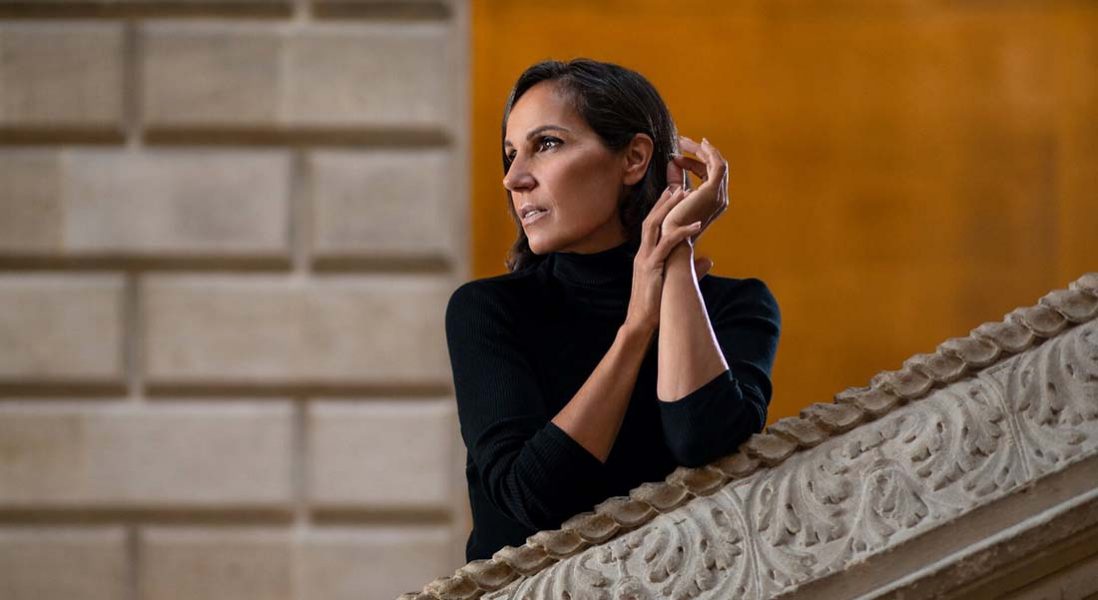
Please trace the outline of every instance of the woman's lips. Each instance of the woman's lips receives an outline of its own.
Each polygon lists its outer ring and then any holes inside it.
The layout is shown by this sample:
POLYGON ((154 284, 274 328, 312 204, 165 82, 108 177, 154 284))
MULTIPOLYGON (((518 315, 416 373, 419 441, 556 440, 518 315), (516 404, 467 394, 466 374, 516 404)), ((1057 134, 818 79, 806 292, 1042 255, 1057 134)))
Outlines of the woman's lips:
POLYGON ((545 215, 549 212, 547 209, 533 212, 523 219, 522 222, 525 225, 529 225, 534 223, 541 219, 545 215))

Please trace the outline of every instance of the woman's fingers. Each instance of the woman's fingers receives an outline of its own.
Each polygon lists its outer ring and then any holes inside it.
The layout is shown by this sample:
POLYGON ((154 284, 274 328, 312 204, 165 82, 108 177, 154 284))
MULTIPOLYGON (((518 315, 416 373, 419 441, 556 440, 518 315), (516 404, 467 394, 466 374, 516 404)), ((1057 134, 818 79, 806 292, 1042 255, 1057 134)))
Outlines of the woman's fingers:
MULTIPOLYGON (((700 174, 697 170, 691 167, 691 171, 704 179, 718 175, 714 178, 721 179, 725 176, 727 170, 727 162, 716 148, 705 137, 700 144, 685 136, 680 136, 681 145, 686 149, 703 158, 704 174, 700 174)), ((682 166, 686 167, 685 163, 682 166)))
POLYGON ((691 235, 701 230, 701 221, 696 221, 693 223, 677 227, 659 241, 656 248, 656 255, 661 260, 665 258, 670 253, 671 249, 691 235))
POLYGON ((650 230, 649 239, 651 244, 656 245, 664 237, 663 232, 663 224, 666 217, 670 210, 683 200, 687 196, 687 191, 680 187, 677 191, 672 194, 668 202, 661 207, 659 211, 655 211, 649 216, 654 219, 645 226, 650 230))
POLYGON ((667 164, 666 173, 666 178, 668 187, 689 187, 690 182, 685 169, 675 161, 676 155, 673 154, 667 164))
POLYGON ((673 156, 672 160, 675 164, 689 171, 703 181, 707 180, 706 163, 703 162, 694 158, 683 155, 673 156))
POLYGON ((703 138, 702 148, 712 157, 713 162, 717 165, 726 167, 727 163, 720 151, 707 140, 703 138))
POLYGON ((727 190, 729 174, 728 163, 717 148, 710 143, 707 139, 703 138, 701 143, 696 142, 685 136, 680 136, 683 147, 689 149, 699 156, 704 159, 704 164, 708 179, 701 187, 712 186, 716 188, 716 209, 706 225, 721 214, 728 206, 728 194, 727 190))
POLYGON ((671 209, 688 194, 689 190, 683 187, 677 187, 672 193, 670 199, 657 210, 654 210, 655 218, 656 222, 662 222, 671 209))
MULTIPOLYGON (((688 151, 698 155, 700 148, 700 144, 685 136, 679 135, 677 139, 679 143, 677 144, 680 149, 679 153, 671 155, 671 163, 692 173, 703 181, 707 179, 706 167, 704 162, 694 158, 683 155, 681 151, 688 151)), ((685 172, 680 172, 669 167, 668 173, 676 172, 675 177, 683 179, 684 185, 690 185, 685 172)))
POLYGON ((701 181, 699 188, 708 187, 723 181, 719 169, 720 162, 714 154, 715 150, 703 137, 703 143, 698 143, 685 136, 680 136, 681 146, 699 156, 702 160, 684 156, 673 159, 676 164, 688 169, 698 177, 701 181))
POLYGON ((658 198, 649 211, 649 213, 643 222, 646 224, 652 219, 652 215, 670 200, 674 193, 668 188, 665 189, 658 198))
POLYGON ((703 158, 706 167, 707 177, 709 180, 721 181, 723 176, 723 167, 725 163, 721 157, 717 154, 716 149, 703 138, 703 142, 696 153, 703 158))
POLYGON ((714 179, 720 180, 723 187, 727 187, 728 164, 719 151, 711 144, 703 138, 703 142, 700 149, 706 161, 708 172, 714 176, 714 179))
POLYGON ((690 138, 684 135, 680 135, 679 138, 681 146, 687 150, 691 152, 697 153, 697 151, 701 146, 701 144, 690 138))
MULTIPOLYGON (((686 136, 680 135, 679 140, 681 148, 694 154, 700 156, 704 159, 702 144, 699 143, 686 136)), ((681 165, 688 168, 704 181, 708 176, 707 172, 706 161, 694 159, 683 155, 682 158, 687 159, 691 162, 689 167, 685 164, 681 165)))
POLYGON ((660 225, 663 219, 660 215, 665 206, 669 205, 673 206, 676 199, 676 193, 666 188, 657 201, 650 210, 648 215, 642 223, 642 245, 648 243, 655 244, 659 240, 660 225))
POLYGON ((673 207, 678 202, 684 197, 686 192, 685 188, 679 187, 673 191, 669 192, 665 190, 666 197, 663 197, 653 206, 645 220, 658 227, 673 207))

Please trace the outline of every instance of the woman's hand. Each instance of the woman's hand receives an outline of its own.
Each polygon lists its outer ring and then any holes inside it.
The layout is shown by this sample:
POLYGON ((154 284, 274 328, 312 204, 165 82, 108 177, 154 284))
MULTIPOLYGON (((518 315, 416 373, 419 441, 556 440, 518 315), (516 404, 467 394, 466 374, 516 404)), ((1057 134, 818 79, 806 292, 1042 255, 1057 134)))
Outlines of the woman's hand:
POLYGON ((680 186, 676 190, 666 189, 654 205, 642 224, 641 242, 634 260, 634 266, 631 295, 624 326, 631 326, 645 332, 652 332, 658 327, 663 286, 665 262, 672 249, 684 241, 692 245, 689 236, 701 230, 701 221, 667 228, 666 217, 686 197, 685 190, 680 186))
POLYGON ((680 136, 680 145, 684 150, 694 153, 704 160, 699 160, 682 155, 673 157, 668 166, 667 180, 671 187, 686 185, 684 168, 692 172, 703 181, 697 189, 689 191, 685 201, 678 203, 665 219, 663 227, 665 231, 700 220, 702 224, 701 229, 690 238, 694 242, 709 225, 713 221, 725 211, 729 203, 728 196, 728 166, 719 151, 704 138, 701 145, 686 136, 680 136))

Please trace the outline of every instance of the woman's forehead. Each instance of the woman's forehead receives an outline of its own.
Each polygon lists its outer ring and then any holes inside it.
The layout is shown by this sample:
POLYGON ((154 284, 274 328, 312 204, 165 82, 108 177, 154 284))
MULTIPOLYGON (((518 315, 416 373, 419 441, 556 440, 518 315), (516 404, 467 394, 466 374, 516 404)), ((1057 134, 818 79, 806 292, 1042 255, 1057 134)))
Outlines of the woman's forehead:
POLYGON ((516 102, 508 116, 505 142, 516 143, 540 132, 539 130, 548 126, 554 126, 565 131, 575 133, 582 129, 582 123, 568 99, 555 91, 555 86, 545 86, 543 82, 532 87, 516 102))

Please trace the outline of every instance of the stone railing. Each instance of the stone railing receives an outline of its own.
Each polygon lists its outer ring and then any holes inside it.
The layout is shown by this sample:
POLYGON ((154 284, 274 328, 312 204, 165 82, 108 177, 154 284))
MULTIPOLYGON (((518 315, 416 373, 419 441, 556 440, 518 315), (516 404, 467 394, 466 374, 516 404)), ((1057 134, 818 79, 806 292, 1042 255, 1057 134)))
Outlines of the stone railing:
POLYGON ((505 546, 487 560, 477 560, 397 600, 548 599, 760 598, 778 596, 845 597, 893 592, 904 597, 932 597, 966 586, 994 586, 999 570, 1050 548, 1049 557, 1025 582, 1015 576, 1014 588, 1055 571, 1082 555, 1070 543, 1081 535, 1098 539, 1098 320, 1098 273, 1088 273, 1063 290, 1050 291, 1034 306, 1014 309, 1000 322, 984 323, 965 337, 946 340, 933 353, 911 356, 899 370, 879 372, 867 385, 836 393, 833 403, 815 404, 751 437, 737 452, 702 468, 678 468, 662 482, 649 482, 565 521, 560 529, 535 533, 520 547, 505 546))

